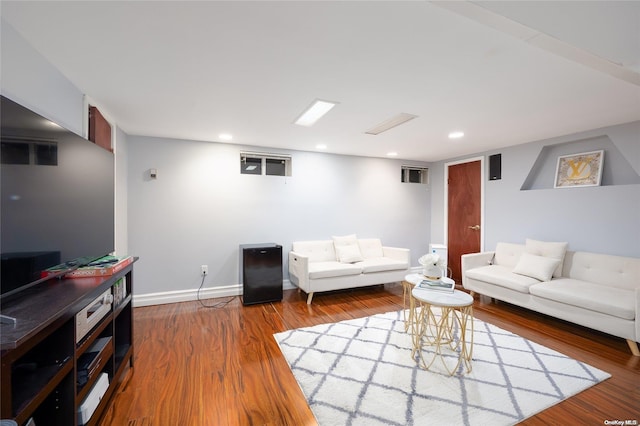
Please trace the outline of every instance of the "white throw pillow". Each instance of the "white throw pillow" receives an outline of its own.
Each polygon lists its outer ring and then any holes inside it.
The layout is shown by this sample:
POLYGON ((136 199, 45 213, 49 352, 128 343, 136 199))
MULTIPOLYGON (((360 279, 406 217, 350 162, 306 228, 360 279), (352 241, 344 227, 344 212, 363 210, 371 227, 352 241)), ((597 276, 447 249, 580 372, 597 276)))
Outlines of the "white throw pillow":
POLYGON ((359 249, 358 245, 344 245, 336 247, 336 251, 339 262, 344 263, 351 263, 363 261, 363 258, 359 249))
POLYGON ((553 273, 553 277, 561 277, 562 275, 563 263, 568 244, 567 242, 546 242, 530 239, 526 239, 525 252, 534 255, 557 259, 560 261, 553 273))
POLYGON ((357 239, 356 234, 349 234, 351 235, 341 236, 334 236, 332 237, 334 244, 335 247, 347 245, 357 245, 357 239))
POLYGON ((334 246, 339 263, 351 263, 363 260, 358 243, 356 233, 344 236, 333 236, 334 246))
POLYGON ((526 276, 537 279, 541 281, 550 281, 554 271, 560 262, 560 260, 547 257, 539 256, 523 252, 513 271, 513 273, 526 276))

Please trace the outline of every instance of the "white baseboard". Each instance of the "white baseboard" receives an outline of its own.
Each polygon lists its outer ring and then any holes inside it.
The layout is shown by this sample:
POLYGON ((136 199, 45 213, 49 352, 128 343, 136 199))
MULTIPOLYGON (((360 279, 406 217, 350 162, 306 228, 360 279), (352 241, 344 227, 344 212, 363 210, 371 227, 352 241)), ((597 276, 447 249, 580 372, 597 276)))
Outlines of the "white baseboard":
MULTIPOLYGON (((153 293, 142 294, 133 296, 133 307, 139 307, 164 304, 190 301, 194 301, 198 299, 198 289, 189 289, 187 290, 181 290, 153 293)), ((242 295, 242 284, 234 284, 234 285, 210 287, 201 289, 200 294, 200 299, 208 299, 242 295)), ((283 280, 283 289, 285 290, 297 288, 288 280, 283 280)))

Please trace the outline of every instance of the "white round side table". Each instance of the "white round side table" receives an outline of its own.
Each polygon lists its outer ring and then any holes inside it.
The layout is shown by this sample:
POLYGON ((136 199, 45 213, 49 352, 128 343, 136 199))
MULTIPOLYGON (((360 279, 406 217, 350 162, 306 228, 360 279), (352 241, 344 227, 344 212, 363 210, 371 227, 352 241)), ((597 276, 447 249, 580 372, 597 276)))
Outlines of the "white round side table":
MULTIPOLYGON (((403 287, 403 311, 405 326, 405 333, 414 325, 416 317, 416 307, 415 300, 411 295, 412 289, 426 279, 424 275, 416 273, 413 273, 406 275, 402 283, 403 287), (408 317, 407 314, 407 304, 409 306, 408 317)), ((446 277, 442 277, 441 280, 449 284, 455 284, 453 279, 446 277)))
POLYGON ((468 374, 472 368, 471 363, 473 347, 473 297, 467 293, 457 290, 452 293, 442 292, 416 287, 412 290, 412 296, 421 307, 416 313, 413 343, 412 359, 417 355, 420 367, 427 370, 431 368, 436 359, 440 359, 447 372, 452 376, 457 373, 461 365, 465 367, 468 374), (425 360, 425 344, 432 348, 430 359, 425 360), (453 365, 449 360, 454 359, 453 365))

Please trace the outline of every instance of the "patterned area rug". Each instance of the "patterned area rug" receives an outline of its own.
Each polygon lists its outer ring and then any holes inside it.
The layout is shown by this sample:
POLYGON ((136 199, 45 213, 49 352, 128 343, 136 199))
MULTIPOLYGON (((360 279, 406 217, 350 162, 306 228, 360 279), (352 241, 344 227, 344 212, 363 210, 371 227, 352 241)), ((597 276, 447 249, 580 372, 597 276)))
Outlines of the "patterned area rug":
POLYGON ((443 369, 421 370, 411 356, 412 338, 404 329, 403 311, 399 311, 358 319, 286 331, 274 335, 320 426, 355 425, 410 425, 443 424, 495 426, 515 424, 608 378, 609 374, 475 318, 472 369, 470 373, 449 376, 443 369))

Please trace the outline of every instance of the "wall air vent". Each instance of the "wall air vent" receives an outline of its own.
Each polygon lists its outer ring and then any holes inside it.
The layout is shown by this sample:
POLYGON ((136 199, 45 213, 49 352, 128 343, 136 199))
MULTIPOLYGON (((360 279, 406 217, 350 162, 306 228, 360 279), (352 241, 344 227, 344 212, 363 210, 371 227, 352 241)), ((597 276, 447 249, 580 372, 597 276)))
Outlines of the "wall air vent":
POLYGON ((401 113, 393 117, 366 131, 365 134, 377 135, 390 129, 400 125, 409 121, 417 117, 418 116, 406 113, 401 113))

